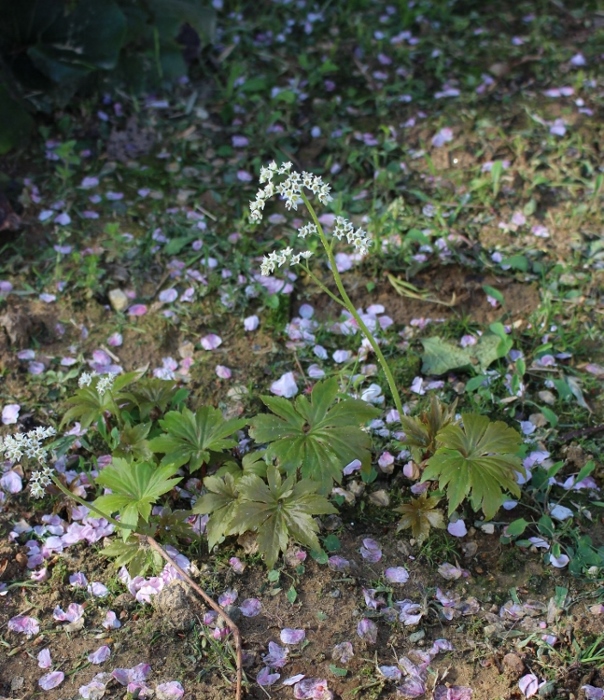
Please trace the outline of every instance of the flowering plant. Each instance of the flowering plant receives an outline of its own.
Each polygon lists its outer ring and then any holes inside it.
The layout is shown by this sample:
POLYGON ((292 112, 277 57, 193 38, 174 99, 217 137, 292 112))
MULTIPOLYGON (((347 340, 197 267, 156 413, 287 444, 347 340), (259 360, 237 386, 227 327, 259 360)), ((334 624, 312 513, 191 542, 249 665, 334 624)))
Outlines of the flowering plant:
POLYGON ((275 162, 271 162, 268 167, 261 167, 260 182, 264 187, 258 190, 255 201, 250 202, 250 220, 256 223, 261 221, 266 202, 277 193, 282 197, 288 210, 297 210, 300 204, 304 204, 312 220, 297 230, 298 237, 304 240, 310 236, 318 236, 327 256, 338 294, 331 291, 310 269, 308 262, 313 253, 309 250, 295 252, 289 246, 279 251, 273 251, 263 258, 261 266, 261 273, 266 276, 274 272, 277 266, 301 264, 306 273, 330 298, 349 312, 369 343, 379 362, 386 377, 399 416, 403 415, 401 398, 392 372, 375 336, 370 331, 353 304, 344 287, 336 262, 334 252, 335 240, 340 241, 344 238, 362 257, 368 253, 371 245, 371 240, 366 231, 361 228, 355 228, 352 222, 341 216, 335 217, 334 227, 330 237, 325 233, 314 208, 305 190, 316 197, 320 204, 327 205, 332 199, 330 193, 331 187, 319 176, 306 172, 298 173, 292 169, 292 164, 288 162, 278 166, 275 162))

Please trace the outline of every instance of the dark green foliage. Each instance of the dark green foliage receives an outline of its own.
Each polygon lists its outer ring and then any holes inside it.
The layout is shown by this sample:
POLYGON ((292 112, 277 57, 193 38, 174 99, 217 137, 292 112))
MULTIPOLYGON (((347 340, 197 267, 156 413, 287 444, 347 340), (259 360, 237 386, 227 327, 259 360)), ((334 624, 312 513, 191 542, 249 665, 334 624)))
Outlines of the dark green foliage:
POLYGON ((244 419, 225 420, 220 411, 211 407, 201 407, 195 414, 185 407, 181 412, 172 411, 167 413, 159 423, 165 433, 151 440, 149 444, 152 451, 156 453, 164 453, 161 465, 172 464, 178 467, 187 464, 191 473, 210 461, 212 452, 221 452, 237 445, 237 440, 230 437, 237 431, 244 427, 248 422, 244 419))
POLYGON ((129 90, 140 91, 164 81, 170 81, 186 74, 186 66, 177 37, 186 23, 199 35, 202 44, 211 41, 214 29, 214 11, 196 0, 76 0, 69 2, 63 0, 19 0, 0 3, 0 94, 3 98, 0 125, 0 153, 18 144, 23 132, 17 127, 23 123, 24 110, 50 112, 55 106, 64 107, 82 87, 93 84, 94 79, 110 77, 114 83, 125 83, 129 90))
POLYGON ((324 497, 317 494, 319 484, 308 479, 297 481, 295 475, 289 476, 284 482, 277 467, 269 464, 265 480, 251 472, 237 478, 227 472, 224 478, 207 477, 204 484, 209 491, 198 500, 193 509, 196 514, 211 514, 207 527, 208 542, 210 549, 227 535, 244 533, 249 531, 257 533, 258 548, 269 568, 273 567, 281 551, 285 551, 291 538, 314 551, 321 549, 317 536, 319 529, 313 515, 337 513, 336 509, 324 497))
POLYGON ((158 498, 171 490, 183 477, 173 478, 179 467, 172 465, 157 467, 154 463, 143 462, 133 463, 126 460, 114 457, 112 463, 103 469, 94 481, 99 485, 111 489, 111 493, 99 497, 93 502, 95 507, 111 516, 114 512, 120 514, 120 522, 124 524, 124 531, 126 538, 131 530, 136 530, 138 525, 139 517, 148 522, 152 507, 158 498))
POLYGON ((488 519, 493 517, 504 500, 504 491, 508 491, 516 497, 520 497, 520 489, 516 479, 516 472, 525 472, 517 453, 522 442, 519 433, 501 421, 491 422, 488 417, 475 414, 462 414, 463 425, 451 423, 438 432, 437 439, 438 449, 428 461, 428 465, 423 474, 423 480, 439 480, 439 486, 447 495, 450 515, 468 496, 474 511, 482 510, 488 519))
POLYGON ((379 411, 364 401, 347 398, 337 401, 339 391, 337 379, 333 378, 316 384, 312 391, 310 401, 304 396, 299 396, 293 403, 283 398, 263 396, 262 400, 275 415, 264 414, 254 417, 250 422, 250 434, 257 443, 267 443, 266 460, 275 460, 287 474, 299 471, 303 478, 311 479, 321 485, 321 492, 326 493, 330 490, 333 481, 340 482, 342 478, 342 468, 355 459, 360 459, 365 472, 369 471, 371 459, 371 437, 360 427, 379 415, 379 411))

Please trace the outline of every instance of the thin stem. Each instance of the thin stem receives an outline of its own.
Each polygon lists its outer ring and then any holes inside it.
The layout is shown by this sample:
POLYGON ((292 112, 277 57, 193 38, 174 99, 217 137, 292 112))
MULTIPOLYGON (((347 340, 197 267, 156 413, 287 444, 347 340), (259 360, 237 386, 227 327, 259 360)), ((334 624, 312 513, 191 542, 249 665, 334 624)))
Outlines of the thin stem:
MULTIPOLYGON (((86 501, 76 494, 68 490, 60 481, 55 475, 51 476, 53 483, 62 493, 95 513, 120 529, 125 529, 124 524, 115 519, 111 516, 103 512, 91 503, 86 501)), ((131 528, 127 528, 126 529, 131 530, 131 528)))
POLYGON ((236 655, 236 692, 235 696, 236 700, 241 700, 242 694, 242 648, 241 635, 239 629, 227 613, 200 587, 193 581, 190 577, 167 553, 157 542, 152 536, 136 534, 140 541, 147 544, 153 549, 180 574, 197 594, 214 610, 223 618, 231 630, 235 641, 236 655))
POLYGON ((321 242, 327 254, 330 264, 332 273, 339 293, 344 304, 369 342, 383 370, 390 388, 396 408, 401 417, 403 414, 402 402, 396 384, 395 380, 387 361, 382 352, 375 338, 361 318, 349 297, 345 289, 338 271, 333 253, 332 248, 324 232, 314 209, 312 205, 304 193, 302 191, 300 194, 317 228, 321 242))
POLYGON ((341 299, 336 295, 312 272, 307 264, 303 264, 302 266, 305 271, 309 276, 317 285, 321 290, 325 293, 334 301, 343 307, 348 309, 348 305, 341 299))

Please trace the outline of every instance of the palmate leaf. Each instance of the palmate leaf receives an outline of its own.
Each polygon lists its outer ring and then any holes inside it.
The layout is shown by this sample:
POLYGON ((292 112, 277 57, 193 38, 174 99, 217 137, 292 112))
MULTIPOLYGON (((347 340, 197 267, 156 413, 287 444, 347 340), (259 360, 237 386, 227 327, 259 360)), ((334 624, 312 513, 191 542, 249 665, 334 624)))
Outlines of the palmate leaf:
POLYGON ((123 389, 141 378, 147 369, 148 365, 136 370, 116 376, 114 380, 112 388, 101 395, 96 390, 99 378, 95 377, 89 386, 84 386, 77 390, 75 394, 67 399, 67 403, 71 406, 64 414, 61 423, 61 427, 77 419, 85 429, 99 420, 106 412, 115 416, 120 410, 118 406, 122 403, 121 398, 123 389))
POLYGON ((265 414, 254 417, 250 422, 250 434, 257 443, 267 443, 266 455, 267 461, 276 460, 283 470, 291 474, 299 469, 302 477, 321 483, 321 493, 328 493, 334 480, 340 482, 342 478, 342 468, 355 459, 359 459, 367 471, 370 467, 371 455, 371 438, 360 426, 379 415, 379 411, 364 401, 346 398, 336 403, 338 395, 338 381, 334 378, 316 384, 311 393, 310 401, 304 396, 299 396, 294 403, 282 398, 263 396, 262 400, 275 415, 265 414))
POLYGON ((147 436, 151 427, 151 423, 139 423, 132 426, 126 425, 119 433, 119 441, 113 452, 114 457, 123 457, 142 461, 152 459, 152 453, 149 447, 147 436))
POLYGON ((163 413, 172 402, 175 395, 178 389, 176 383, 153 377, 154 378, 147 378, 140 382, 128 392, 122 392, 122 399, 125 399, 125 409, 131 412, 133 405, 138 408, 141 420, 145 420, 149 418, 152 411, 163 413))
POLYGON ((143 575, 150 569, 155 571, 159 571, 163 562, 159 554, 150 548, 141 546, 139 540, 135 537, 130 536, 126 541, 114 540, 101 551, 101 555, 114 559, 113 565, 117 568, 126 567, 131 577, 143 575))
POLYGON ((279 471, 273 464, 267 467, 267 483, 255 474, 244 475, 237 483, 239 499, 230 527, 232 531, 241 534, 248 531, 255 531, 260 552, 264 557, 268 568, 273 567, 281 551, 285 551, 290 537, 313 550, 321 549, 317 536, 318 525, 312 516, 316 515, 336 513, 336 509, 324 497, 317 494, 318 484, 306 479, 296 482, 294 474, 283 481, 279 471))
POLYGON ((418 417, 401 416, 401 423, 406 434, 405 443, 410 447, 414 460, 419 463, 436 451, 436 439, 439 432, 453 421, 455 416, 456 402, 448 406, 444 404, 433 395, 431 401, 429 409, 423 412, 418 417))
POLYGON ((517 496, 521 495, 516 479, 516 472, 525 473, 517 453, 522 441, 518 432, 501 421, 492 422, 485 416, 473 414, 462 414, 463 426, 451 424, 442 429, 437 436, 438 451, 428 461, 428 465, 423 474, 423 480, 438 480, 440 488, 446 491, 450 515, 465 498, 469 497, 472 508, 476 511, 482 509, 487 519, 492 519, 504 500, 504 491, 508 491, 517 496))
POLYGON ((171 464, 177 466, 188 464, 190 472, 194 472, 210 460, 210 452, 219 452, 237 446, 237 441, 230 437, 248 423, 245 419, 237 419, 225 420, 221 412, 213 407, 202 407, 195 413, 184 407, 181 411, 169 411, 159 423, 165 433, 151 440, 149 444, 151 451, 164 454, 161 465, 171 464))
POLYGON ((101 397, 93 386, 84 386, 76 391, 75 395, 67 399, 67 404, 72 405, 64 414, 61 423, 62 427, 74 421, 79 421, 82 427, 86 428, 95 423, 103 416, 105 412, 115 413, 117 409, 110 392, 105 392, 101 397))
POLYGON ((210 551, 231 532, 230 527, 237 506, 238 492, 236 486, 236 480, 231 473, 226 473, 222 478, 217 476, 207 476, 203 483, 208 492, 199 498, 193 507, 192 512, 201 515, 209 515, 210 517, 206 526, 206 532, 208 540, 208 546, 210 551))
POLYGON ((421 544, 427 537, 431 527, 440 528, 445 528, 445 523, 443 513, 436 508, 441 498, 434 496, 430 496, 425 493, 407 503, 398 506, 395 510, 403 515, 397 527, 397 532, 403 529, 411 528, 413 537, 421 544))
POLYGON ((183 477, 172 478, 178 469, 175 465, 158 466, 147 462, 132 463, 120 458, 114 458, 111 464, 104 468, 95 479, 96 484, 111 489, 112 493, 98 497, 94 502, 95 507, 111 516, 115 513, 120 513, 120 522, 124 524, 124 532, 136 529, 140 515, 144 521, 148 522, 152 506, 160 496, 170 491, 183 477))

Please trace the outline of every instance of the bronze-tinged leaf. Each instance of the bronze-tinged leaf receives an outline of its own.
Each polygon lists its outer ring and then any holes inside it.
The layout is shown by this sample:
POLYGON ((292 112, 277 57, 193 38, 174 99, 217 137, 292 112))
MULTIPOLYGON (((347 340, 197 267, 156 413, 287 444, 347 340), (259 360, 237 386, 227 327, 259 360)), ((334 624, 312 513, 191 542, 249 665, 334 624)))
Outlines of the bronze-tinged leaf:
POLYGON ((443 512, 436 508, 441 498, 434 496, 428 496, 426 492, 418 497, 396 508, 395 511, 401 513, 403 516, 399 522, 397 532, 403 529, 411 528, 413 537, 421 544, 427 537, 431 527, 440 528, 445 528, 445 522, 443 512))

